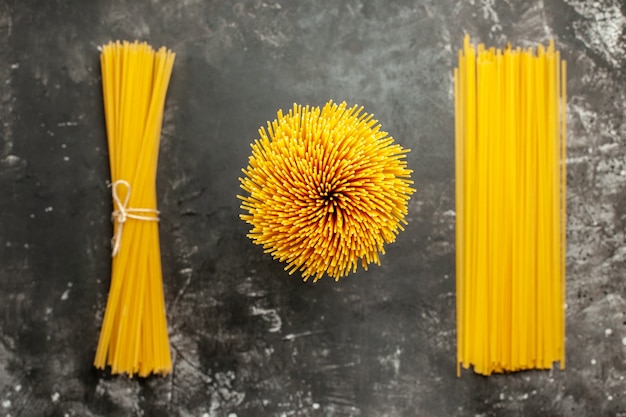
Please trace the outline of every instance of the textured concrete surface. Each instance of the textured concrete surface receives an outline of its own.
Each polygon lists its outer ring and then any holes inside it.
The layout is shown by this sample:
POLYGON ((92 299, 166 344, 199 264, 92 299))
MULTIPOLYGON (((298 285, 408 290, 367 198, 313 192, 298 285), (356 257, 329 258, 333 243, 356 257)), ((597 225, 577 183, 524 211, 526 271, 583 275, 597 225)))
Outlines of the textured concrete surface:
POLYGON ((238 1, 166 0, 30 1, 1 0, 0 5, 0 416, 373 416, 626 416, 626 160, 626 5, 618 0, 470 1, 238 1), (467 372, 455 377, 453 117, 452 72, 464 33, 490 45, 532 45, 553 37, 569 65, 567 370, 484 377, 467 372), (336 282, 303 283, 286 272, 246 238, 247 225, 239 220, 238 178, 260 126, 294 103, 321 105, 329 99, 362 104, 402 146, 413 149, 408 158, 418 190, 410 203, 407 229, 388 250, 382 265, 336 282), (178 53, 166 108, 158 180, 164 281, 175 372, 166 378, 130 379, 94 370, 92 362, 108 290, 110 268, 111 202, 97 46, 113 39, 137 39, 172 48, 178 53))

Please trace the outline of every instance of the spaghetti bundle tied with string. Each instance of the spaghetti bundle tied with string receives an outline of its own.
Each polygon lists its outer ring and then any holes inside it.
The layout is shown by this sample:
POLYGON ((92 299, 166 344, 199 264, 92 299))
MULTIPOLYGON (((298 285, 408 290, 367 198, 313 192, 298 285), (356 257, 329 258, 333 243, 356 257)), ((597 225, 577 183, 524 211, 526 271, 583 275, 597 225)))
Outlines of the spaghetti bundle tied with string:
POLYGON ((163 47, 156 51, 146 43, 117 41, 103 46, 101 50, 101 67, 108 147, 109 152, 113 206, 114 235, 112 241, 112 271, 110 289, 94 363, 100 370, 110 365, 112 373, 146 376, 152 373, 165 374, 171 371, 171 363, 162 280, 158 227, 159 216, 156 197, 156 174, 163 113, 167 89, 175 57, 173 52, 163 47))
POLYGON ((565 365, 566 125, 566 66, 552 40, 547 47, 540 45, 535 49, 487 49, 481 44, 475 49, 467 36, 454 73, 455 99, 456 162, 457 372, 472 365, 476 373, 487 375, 496 372, 508 372, 529 369, 550 369, 557 360, 562 370, 565 365))

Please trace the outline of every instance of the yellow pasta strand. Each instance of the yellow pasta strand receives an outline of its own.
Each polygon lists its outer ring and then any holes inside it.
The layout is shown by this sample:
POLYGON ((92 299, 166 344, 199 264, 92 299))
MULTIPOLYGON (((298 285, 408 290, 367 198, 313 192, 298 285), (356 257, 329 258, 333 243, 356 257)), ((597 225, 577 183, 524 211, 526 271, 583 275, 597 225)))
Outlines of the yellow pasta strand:
POLYGON ((146 42, 111 42, 102 47, 101 58, 102 81, 114 208, 114 230, 111 284, 94 364, 99 369, 111 366, 111 372, 145 377, 151 373, 165 374, 171 371, 171 359, 167 329, 161 270, 156 193, 156 175, 163 111, 167 89, 175 57, 174 53, 163 47, 155 52, 146 42))
POLYGON ((242 201, 241 207, 246 213, 240 217, 253 227, 248 236, 276 259, 287 264, 285 268, 290 274, 300 270, 305 281, 311 276, 317 282, 325 273, 337 280, 351 271, 355 272, 359 263, 366 269, 371 262, 380 265, 379 252, 384 254, 384 243, 392 243, 405 224, 409 198, 414 191, 405 159, 408 150, 404 149, 382 131, 376 120, 356 106, 350 108, 344 103, 338 105, 330 101, 322 108, 296 105, 285 115, 280 110, 275 120, 259 130, 260 138, 252 144, 252 154, 240 182, 247 196, 238 196, 242 201))
POLYGON ((550 369, 557 360, 564 367, 565 303, 566 131, 566 67, 552 41, 533 50, 487 48, 480 43, 475 49, 467 35, 454 72, 455 116, 455 134, 457 277, 457 374, 473 365, 474 372, 486 375, 529 369, 550 369))

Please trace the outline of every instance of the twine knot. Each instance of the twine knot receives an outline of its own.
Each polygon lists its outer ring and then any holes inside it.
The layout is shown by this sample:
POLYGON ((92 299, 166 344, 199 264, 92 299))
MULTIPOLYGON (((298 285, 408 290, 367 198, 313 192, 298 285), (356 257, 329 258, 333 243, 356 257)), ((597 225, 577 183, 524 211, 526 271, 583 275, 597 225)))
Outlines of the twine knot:
POLYGON ((126 180, 118 180, 110 185, 114 202, 117 208, 112 213, 112 221, 116 221, 116 227, 114 235, 112 239, 112 257, 116 256, 120 249, 124 224, 129 219, 145 221, 159 221, 159 211, 155 209, 137 208, 130 208, 128 207, 131 191, 131 186, 126 180), (121 185, 125 186, 127 191, 123 202, 118 195, 118 187, 121 185), (153 216, 148 216, 144 214, 150 214, 153 216))

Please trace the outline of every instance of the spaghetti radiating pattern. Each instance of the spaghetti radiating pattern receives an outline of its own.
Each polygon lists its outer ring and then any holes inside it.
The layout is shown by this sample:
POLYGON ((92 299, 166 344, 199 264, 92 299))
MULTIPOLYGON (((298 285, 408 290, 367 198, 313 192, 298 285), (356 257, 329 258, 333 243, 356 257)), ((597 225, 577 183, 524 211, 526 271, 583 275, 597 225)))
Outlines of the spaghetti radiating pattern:
POLYGON ((175 57, 173 52, 163 47, 156 52, 146 43, 117 41, 103 46, 100 58, 112 188, 114 232, 111 284, 94 364, 98 368, 111 367, 111 373, 145 376, 154 373, 166 374, 171 371, 171 363, 162 280, 158 227, 158 215, 156 195, 156 173, 163 112, 167 89, 175 57))
POLYGON ((475 49, 466 35, 463 50, 459 51, 459 65, 454 71, 456 167, 457 317, 457 372, 473 365, 475 372, 486 375, 527 369, 550 369, 557 360, 562 370, 565 365, 565 303, 566 133, 565 129, 566 95, 566 66, 552 40, 547 47, 540 45, 535 49, 487 49, 481 44, 475 49))
POLYGON ((311 276, 316 281, 326 274, 336 279, 356 271, 359 261, 365 270, 371 262, 380 265, 379 252, 384 254, 384 244, 393 242, 406 223, 408 201, 413 191, 405 157, 408 150, 404 149, 383 131, 376 120, 356 106, 348 108, 345 102, 339 105, 330 101, 323 108, 295 105, 286 116, 279 110, 276 120, 259 130, 260 138, 253 143, 248 167, 242 171, 246 175, 240 179, 241 187, 248 195, 238 197, 243 201, 241 208, 247 213, 240 216, 253 227, 248 236, 276 259, 287 264, 285 268, 290 274, 300 270, 305 281, 311 276))

